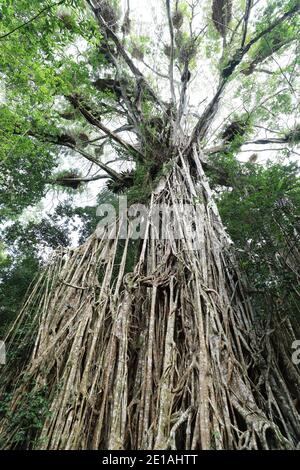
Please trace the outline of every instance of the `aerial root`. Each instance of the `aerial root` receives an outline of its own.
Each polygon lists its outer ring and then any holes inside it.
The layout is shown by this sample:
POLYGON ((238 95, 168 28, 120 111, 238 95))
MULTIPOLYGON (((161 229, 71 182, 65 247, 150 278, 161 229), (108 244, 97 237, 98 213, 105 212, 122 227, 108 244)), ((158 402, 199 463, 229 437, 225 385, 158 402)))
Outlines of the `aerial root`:
POLYGON ((116 262, 120 240, 94 234, 79 248, 72 250, 59 250, 37 281, 7 338, 9 361, 1 377, 1 395, 11 394, 8 414, 0 419, 1 443, 3 448, 74 449, 268 449, 295 448, 300 440, 299 394, 300 372, 292 363, 288 373, 283 369, 288 357, 294 325, 274 315, 269 326, 274 332, 262 341, 232 253, 231 244, 222 225, 204 176, 198 156, 195 151, 194 160, 198 183, 185 165, 175 164, 161 191, 152 195, 150 211, 155 203, 178 204, 179 208, 174 217, 183 236, 181 240, 157 240, 156 227, 149 221, 138 261, 132 273, 125 272, 129 253, 129 236, 125 242, 121 259, 116 262), (49 412, 41 417, 41 423, 20 439, 17 433, 25 427, 22 420, 11 422, 9 409, 19 416, 29 394, 33 397, 43 389, 49 412), (196 231, 201 244, 193 250, 182 200, 188 201, 194 209, 197 201, 196 231), (277 341, 279 323, 281 344, 277 341))

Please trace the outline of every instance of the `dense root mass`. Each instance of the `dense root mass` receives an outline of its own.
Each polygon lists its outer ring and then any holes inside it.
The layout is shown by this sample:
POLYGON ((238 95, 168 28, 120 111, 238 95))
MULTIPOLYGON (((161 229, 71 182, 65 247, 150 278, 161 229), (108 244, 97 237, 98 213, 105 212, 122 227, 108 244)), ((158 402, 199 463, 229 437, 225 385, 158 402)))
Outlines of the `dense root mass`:
POLYGON ((8 338, 9 362, 1 377, 1 395, 10 399, 7 413, 0 422, 2 448, 79 449, 265 449, 296 448, 300 440, 300 373, 291 359, 293 341, 300 338, 299 325, 290 319, 275 313, 265 320, 265 328, 255 319, 233 256, 232 245, 223 227, 203 172, 198 154, 195 149, 189 165, 179 156, 170 174, 161 182, 151 198, 150 211, 158 204, 177 205, 174 217, 182 237, 178 240, 160 239, 150 218, 140 248, 139 257, 132 272, 126 272, 131 240, 108 239, 94 234, 78 249, 58 252, 36 284, 8 338), (47 412, 41 417, 41 423, 22 434, 23 420, 11 422, 10 416, 23 416, 22 409, 30 396, 33 400, 41 393, 47 404, 47 412), (199 245, 193 247, 193 237, 197 233, 199 245), (116 255, 121 243, 123 247, 122 257, 116 255), (195 212, 186 211, 185 204, 190 204, 195 212))

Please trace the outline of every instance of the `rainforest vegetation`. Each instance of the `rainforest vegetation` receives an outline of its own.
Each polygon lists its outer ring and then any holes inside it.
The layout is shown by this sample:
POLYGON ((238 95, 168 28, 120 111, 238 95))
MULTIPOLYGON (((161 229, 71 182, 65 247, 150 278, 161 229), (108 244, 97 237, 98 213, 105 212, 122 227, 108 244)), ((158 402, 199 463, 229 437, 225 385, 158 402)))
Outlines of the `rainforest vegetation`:
POLYGON ((295 449, 300 447, 300 361, 293 360, 294 345, 300 338, 300 197, 299 174, 300 138, 299 97, 300 85, 299 0, 1 0, 0 7, 0 339, 6 342, 6 365, 0 365, 0 449, 295 449), (180 207, 172 216, 183 237, 179 239, 159 238, 150 219, 143 239, 121 238, 121 213, 114 239, 97 232, 100 204, 110 204, 117 209, 121 195, 131 204, 144 204, 151 213, 156 204, 180 207), (190 227, 200 246, 191 247, 190 227))

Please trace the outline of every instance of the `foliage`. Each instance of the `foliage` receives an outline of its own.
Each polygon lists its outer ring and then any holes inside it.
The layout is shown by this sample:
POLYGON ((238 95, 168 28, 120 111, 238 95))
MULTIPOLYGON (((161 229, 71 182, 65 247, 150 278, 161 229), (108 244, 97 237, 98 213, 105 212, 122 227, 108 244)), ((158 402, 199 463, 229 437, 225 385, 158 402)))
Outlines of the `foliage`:
MULTIPOLYGON (((45 419, 50 415, 49 410, 49 403, 47 397, 47 387, 41 387, 39 388, 34 388, 29 392, 24 395, 24 398, 18 407, 12 412, 9 406, 11 398, 11 394, 7 393, 2 399, 0 406, 0 416, 8 420, 9 424, 8 430, 13 429, 14 431, 13 438, 9 443, 10 446, 15 449, 20 449, 25 445, 31 448, 36 444, 36 434, 42 429, 45 419)), ((1 435, 1 447, 6 446, 5 435, 1 435)))
POLYGON ((53 250, 60 246, 68 246, 70 243, 70 235, 75 226, 72 226, 69 220, 61 216, 58 211, 51 216, 46 216, 39 221, 31 221, 26 224, 18 222, 16 222, 6 227, 2 232, 2 256, 0 260, 0 336, 2 336, 18 312, 28 289, 41 267, 53 250))
POLYGON ((300 196, 299 169, 296 164, 290 164, 282 165, 269 162, 265 167, 260 165, 227 163, 226 170, 233 189, 220 192, 218 199, 219 209, 224 223, 237 248, 241 268, 248 278, 252 299, 256 306, 256 311, 264 316, 266 296, 278 300, 285 312, 292 316, 300 316, 300 310, 296 292, 289 287, 297 284, 299 273, 297 263, 297 256, 294 251, 299 248, 300 224, 300 196))
POLYGON ((55 164, 55 160, 53 155, 46 146, 41 143, 36 144, 26 136, 26 122, 22 119, 18 119, 17 114, 10 111, 5 105, 0 106, 0 211, 0 215, 1 219, 11 217, 18 214, 26 207, 31 204, 37 203, 45 193, 45 183, 49 177, 55 164))

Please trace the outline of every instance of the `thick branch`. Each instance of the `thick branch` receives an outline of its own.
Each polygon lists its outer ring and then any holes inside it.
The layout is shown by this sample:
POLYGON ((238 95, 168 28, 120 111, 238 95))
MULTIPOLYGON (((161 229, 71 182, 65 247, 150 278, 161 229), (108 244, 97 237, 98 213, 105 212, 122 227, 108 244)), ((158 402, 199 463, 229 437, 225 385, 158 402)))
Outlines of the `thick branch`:
POLYGON ((288 143, 288 141, 287 137, 284 137, 280 138, 265 138, 259 139, 252 141, 247 141, 243 144, 245 145, 250 144, 255 144, 260 145, 274 143, 274 144, 283 143, 288 143))
POLYGON ((251 9, 252 5, 252 0, 247 0, 247 1, 244 18, 243 36, 242 37, 241 47, 244 47, 246 39, 247 33, 248 25, 250 14, 251 9))
POLYGON ((105 164, 101 162, 83 150, 78 148, 74 146, 69 145, 67 146, 83 156, 83 157, 97 165, 111 177, 116 180, 118 180, 121 178, 119 174, 117 172, 110 168, 105 164))
POLYGON ((45 135, 46 134, 40 135, 35 133, 35 132, 28 130, 27 135, 31 136, 43 142, 49 142, 49 143, 69 148, 74 151, 82 155, 86 159, 92 163, 96 165, 104 171, 111 177, 114 179, 120 179, 120 175, 112 169, 88 153, 83 150, 78 148, 75 143, 74 139, 70 136, 64 136, 67 137, 71 137, 68 139, 60 139, 59 136, 53 136, 49 134, 45 135))
POLYGON ((184 66, 184 70, 182 76, 181 88, 179 102, 179 106, 177 119, 177 123, 180 124, 184 111, 186 103, 186 96, 187 92, 188 82, 190 78, 190 73, 188 67, 188 60, 186 60, 184 66))
POLYGON ((162 108, 162 104, 161 102, 141 72, 135 65, 125 50, 122 44, 117 36, 105 21, 101 15, 100 10, 97 6, 97 1, 91 0, 86 0, 92 9, 100 25, 106 33, 108 38, 112 39, 117 49, 118 54, 122 57, 135 77, 138 82, 142 84, 144 89, 148 91, 149 94, 158 105, 162 108))
POLYGON ((214 97, 207 106, 195 127, 192 133, 190 138, 189 147, 198 140, 202 140, 210 125, 212 120, 216 113, 218 109, 218 104, 222 93, 225 86, 225 81, 223 80, 220 84, 216 93, 214 97))
POLYGON ((300 4, 299 2, 294 5, 295 6, 275 20, 265 29, 260 33, 256 35, 253 39, 246 44, 245 48, 245 52, 247 52, 250 48, 253 45, 260 39, 264 36, 269 33, 276 27, 284 21, 292 17, 298 12, 300 11, 300 4))
POLYGON ((88 122, 102 131, 109 137, 117 143, 128 151, 132 153, 138 153, 142 155, 136 148, 124 140, 119 136, 115 133, 106 127, 92 112, 87 105, 80 101, 80 99, 76 94, 68 96, 68 99, 73 106, 78 109, 88 122))
MULTIPOLYGON (((278 138, 274 138, 271 137, 267 138, 263 138, 252 141, 245 141, 243 145, 256 144, 254 145, 275 144, 284 143, 288 143, 288 141, 287 137, 278 138)), ((228 150, 228 146, 222 144, 222 145, 215 146, 204 150, 205 155, 210 155, 221 152, 225 152, 228 150)))
POLYGON ((169 70, 169 74, 170 86, 172 102, 174 104, 176 100, 174 84, 174 31, 172 18, 170 4, 170 0, 166 0, 166 5, 168 20, 170 36, 170 51, 169 70))
MULTIPOLYGON (((269 53, 268 53, 264 55, 259 55, 249 63, 248 62, 247 67, 240 71, 245 75, 249 75, 253 73, 255 71, 259 71, 264 72, 270 74, 274 74, 274 71, 269 71, 265 69, 260 69, 260 70, 256 68, 259 64, 263 63, 272 56, 276 52, 280 50, 281 48, 290 44, 295 40, 297 40, 296 36, 295 38, 288 38, 280 43, 274 45, 269 49, 269 53)), ((279 64, 277 64, 279 67, 280 68, 279 64)))
POLYGON ((241 62, 244 56, 255 43, 284 21, 293 16, 300 10, 300 3, 296 3, 294 7, 275 20, 266 28, 258 34, 243 47, 237 50, 228 65, 223 69, 222 76, 223 79, 219 86, 216 94, 207 107, 195 127, 190 138, 189 147, 198 140, 203 139, 210 125, 210 124, 218 109, 218 103, 227 81, 237 67, 241 62))
POLYGON ((78 186, 82 183, 87 183, 95 181, 102 179, 107 179, 108 175, 106 173, 105 175, 101 174, 102 175, 98 175, 91 177, 68 177, 68 176, 56 178, 48 181, 48 184, 56 184, 64 186, 73 185, 71 184, 78 186))
POLYGON ((228 79, 232 74, 236 68, 241 62, 245 55, 253 45, 263 37, 269 33, 284 21, 294 16, 300 9, 300 3, 297 3, 288 11, 272 22, 269 26, 259 33, 244 46, 237 50, 236 51, 226 67, 223 69, 222 76, 224 79, 228 79))

